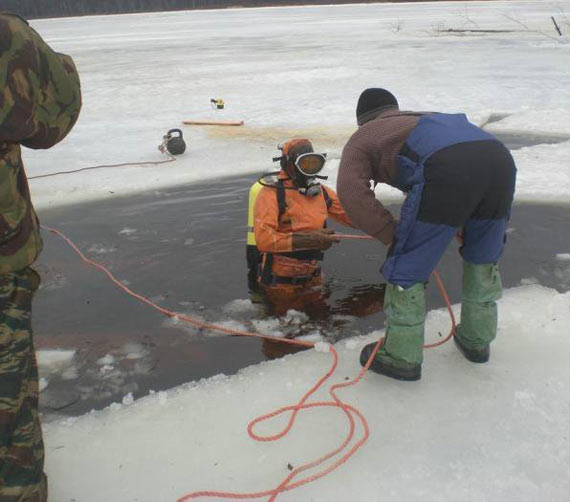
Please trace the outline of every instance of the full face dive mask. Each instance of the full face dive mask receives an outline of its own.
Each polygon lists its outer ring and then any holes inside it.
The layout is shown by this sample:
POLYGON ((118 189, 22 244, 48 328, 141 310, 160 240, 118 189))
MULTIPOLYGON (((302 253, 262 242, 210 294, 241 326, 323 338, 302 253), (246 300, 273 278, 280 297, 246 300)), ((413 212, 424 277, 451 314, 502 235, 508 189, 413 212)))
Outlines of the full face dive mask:
POLYGON ((307 140, 293 140, 278 148, 283 152, 282 156, 273 158, 274 161, 280 161, 281 167, 291 178, 295 180, 299 192, 306 196, 313 197, 317 195, 321 192, 321 187, 317 179, 327 179, 327 177, 318 175, 324 167, 326 160, 326 154, 313 153, 311 143, 307 140), (294 151, 305 150, 300 153, 294 151))
POLYGON ((305 153, 298 156, 297 157, 294 162, 295 170, 295 179, 299 187, 299 192, 312 198, 321 192, 320 185, 317 179, 327 179, 327 177, 318 175, 324 167, 326 160, 326 154, 312 153, 305 153))

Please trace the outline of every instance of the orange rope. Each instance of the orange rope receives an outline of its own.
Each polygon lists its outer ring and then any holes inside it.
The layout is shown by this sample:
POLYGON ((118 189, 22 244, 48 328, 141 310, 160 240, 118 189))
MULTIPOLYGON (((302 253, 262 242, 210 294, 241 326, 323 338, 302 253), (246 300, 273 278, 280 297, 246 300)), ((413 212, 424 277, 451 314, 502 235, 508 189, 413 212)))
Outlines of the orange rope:
POLYGON ((368 235, 345 234, 341 233, 338 233, 334 232, 336 233, 331 234, 331 236, 343 239, 365 240, 374 240, 374 238, 368 235))
MULTIPOLYGON (((332 400, 307 403, 308 399, 319 390, 334 373, 338 365, 338 354, 334 347, 329 344, 329 351, 333 358, 332 365, 325 375, 321 377, 313 387, 307 391, 295 405, 285 406, 255 419, 248 424, 247 431, 251 439, 265 442, 280 439, 290 431, 299 412, 306 409, 321 407, 335 407, 343 411, 349 422, 349 430, 347 435, 338 447, 318 459, 293 469, 277 487, 263 491, 247 493, 239 493, 215 491, 196 491, 180 497, 177 502, 181 502, 204 497, 215 497, 225 499, 250 499, 268 497, 267 502, 274 502, 279 494, 309 483, 325 476, 346 462, 369 438, 369 427, 363 414, 356 408, 343 402, 336 394, 336 390, 357 384, 364 376, 383 341, 382 337, 377 343, 366 364, 353 380, 332 385, 328 390, 332 400), (271 419, 287 412, 291 413, 288 422, 281 432, 267 436, 255 434, 254 429, 257 424, 271 419), (332 461, 329 465, 313 474, 297 480, 294 479, 302 473, 320 466, 328 461, 332 461), (355 435, 356 426, 355 417, 357 418, 363 432, 361 437, 346 451, 355 435)), ((179 319, 196 327, 235 335, 259 337, 307 347, 315 347, 315 343, 242 331, 210 323, 205 323, 195 318, 171 311, 159 306, 147 298, 133 291, 122 283, 104 266, 86 257, 70 239, 58 230, 42 225, 44 229, 59 236, 68 243, 84 262, 101 270, 119 287, 128 294, 165 315, 179 319)), ((452 327, 449 335, 443 340, 433 344, 424 345, 425 349, 443 344, 453 336, 455 331, 455 320, 447 293, 438 273, 434 270, 434 275, 441 291, 452 320, 452 327)), ((343 234, 334 234, 343 238, 370 238, 367 236, 351 236, 343 234)))

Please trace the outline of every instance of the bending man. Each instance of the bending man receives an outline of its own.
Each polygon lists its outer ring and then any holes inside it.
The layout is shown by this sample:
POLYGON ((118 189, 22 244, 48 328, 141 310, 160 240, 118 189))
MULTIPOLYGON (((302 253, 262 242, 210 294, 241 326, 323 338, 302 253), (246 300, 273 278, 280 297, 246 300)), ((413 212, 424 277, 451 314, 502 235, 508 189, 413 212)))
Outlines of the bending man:
MULTIPOLYGON (((490 347, 497 330, 497 300, 501 295, 501 282, 497 263, 503 252, 506 228, 514 193, 516 170, 513 159, 505 146, 491 135, 470 123, 463 114, 419 113, 400 111, 396 98, 388 90, 373 88, 364 91, 359 98, 356 113, 359 128, 345 145, 339 169, 337 188, 340 199, 353 224, 389 247, 387 258, 381 270, 388 283, 385 296, 386 338, 369 369, 400 380, 419 380, 423 355, 425 307, 424 291, 426 282, 453 237, 459 234, 463 264, 463 294, 461 320, 455 339, 457 346, 469 361, 481 363, 489 359, 490 347), (394 186, 407 194, 398 222, 375 197, 369 180, 394 186)), ((361 364, 365 364, 376 344, 369 344, 361 352, 361 364)))

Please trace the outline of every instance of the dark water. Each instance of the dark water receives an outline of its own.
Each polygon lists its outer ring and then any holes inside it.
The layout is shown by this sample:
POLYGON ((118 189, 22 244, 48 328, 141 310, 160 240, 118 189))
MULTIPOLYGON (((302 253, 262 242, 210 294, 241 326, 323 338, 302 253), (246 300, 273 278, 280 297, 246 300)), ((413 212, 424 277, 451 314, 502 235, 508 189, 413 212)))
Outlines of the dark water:
MULTIPOLYGON (((81 414, 93 408, 101 408, 131 392, 135 397, 219 373, 231 374, 248 365, 289 352, 289 346, 248 338, 201 333, 172 321, 122 292, 100 271, 83 263, 67 244, 58 237, 44 232, 45 248, 37 267, 44 281, 33 306, 37 348, 76 349, 73 372, 48 378, 49 386, 41 393, 42 409, 47 413, 81 414)), ((245 244, 248 190, 256 176, 240 176, 137 195, 41 212, 41 222, 65 232, 90 258, 106 265, 133 290, 145 295, 163 307, 217 322, 234 320, 250 330, 252 320, 275 319, 263 304, 247 304, 231 301, 250 298, 246 279, 245 244)), ((384 285, 378 270, 386 254, 382 245, 371 241, 343 241, 328 251, 324 263, 326 299, 308 319, 282 318, 264 329, 276 328, 294 335, 311 334, 317 330, 332 341, 383 327, 384 316, 380 309, 384 285)), ((501 262, 505 288, 530 280, 561 291, 570 290, 570 262, 556 259, 556 254, 570 252, 570 207, 521 203, 513 208, 506 252, 501 262)), ((460 302, 461 262, 455 242, 449 247, 438 267, 452 302, 460 302)), ((426 291, 429 310, 445 305, 434 283, 426 291)))

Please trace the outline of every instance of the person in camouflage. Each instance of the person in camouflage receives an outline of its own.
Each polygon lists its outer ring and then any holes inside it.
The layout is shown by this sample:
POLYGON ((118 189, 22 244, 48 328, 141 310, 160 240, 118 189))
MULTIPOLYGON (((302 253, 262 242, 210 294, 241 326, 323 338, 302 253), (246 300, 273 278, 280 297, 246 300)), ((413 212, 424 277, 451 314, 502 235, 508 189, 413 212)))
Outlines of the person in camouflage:
POLYGON ((32 298, 40 283, 39 275, 30 267, 42 249, 38 220, 32 205, 27 181, 21 157, 21 146, 37 149, 47 149, 62 140, 75 124, 81 107, 80 83, 77 71, 71 58, 53 51, 26 21, 15 15, 0 12, 0 502, 43 502, 47 500, 47 478, 43 472, 44 452, 41 429, 38 414, 38 378, 31 323, 31 310, 32 298))

